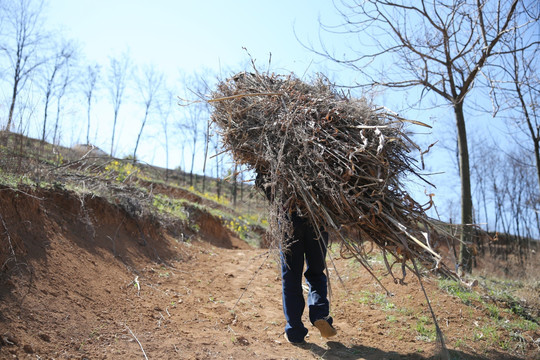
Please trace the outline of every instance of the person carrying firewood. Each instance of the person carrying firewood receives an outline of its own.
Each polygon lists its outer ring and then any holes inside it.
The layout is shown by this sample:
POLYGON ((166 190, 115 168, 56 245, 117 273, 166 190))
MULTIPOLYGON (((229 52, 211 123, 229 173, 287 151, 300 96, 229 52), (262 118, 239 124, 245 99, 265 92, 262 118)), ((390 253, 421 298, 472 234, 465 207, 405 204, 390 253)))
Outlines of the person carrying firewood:
MULTIPOLYGON (((308 331, 301 320, 305 307, 302 285, 303 274, 309 287, 308 300, 309 321, 319 330, 322 337, 327 338, 337 335, 337 331, 333 326, 333 319, 329 314, 329 307, 327 277, 325 273, 326 265, 326 256, 328 241, 328 233, 322 229, 317 232, 308 219, 302 216, 296 211, 286 211, 286 220, 290 222, 290 227, 292 234, 286 233, 285 238, 280 247, 283 309, 286 321, 285 332, 285 339, 292 344, 303 344, 308 331), (304 273, 304 261, 307 265, 304 273)), ((269 183, 266 178, 264 171, 257 171, 256 186, 263 190, 268 200, 273 201, 269 183)))
MULTIPOLYGON (((368 98, 354 98, 340 90, 322 75, 307 83, 293 74, 283 75, 255 72, 242 72, 219 83, 209 102, 214 108, 212 119, 219 129, 225 150, 231 153, 236 163, 258 172, 260 185, 270 194, 270 231, 273 238, 279 239, 283 290, 283 308, 287 322, 284 333, 292 343, 302 343, 308 331, 302 322, 305 300, 302 295, 302 279, 304 274, 309 286, 308 304, 310 320, 325 338, 336 334, 329 312, 327 279, 324 271, 328 237, 326 230, 331 230, 343 244, 342 250, 356 258, 380 286, 385 288, 362 259, 363 244, 371 243, 383 251, 388 273, 396 282, 404 282, 407 261, 412 261, 417 277, 421 279, 414 261, 418 260, 425 268, 453 279, 460 279, 444 262, 434 247, 437 238, 444 238, 439 225, 425 213, 433 204, 431 200, 425 205, 416 202, 405 189, 404 180, 411 175, 431 185, 423 176, 423 151, 410 137, 409 125, 431 127, 419 121, 405 119, 383 106, 374 105, 368 98), (402 276, 396 276, 387 260, 387 254, 402 265, 402 276), (420 151, 421 165, 412 154, 414 149, 420 151), (348 226, 347 232, 340 232, 341 224, 348 226)), ((436 319, 431 310, 435 325, 436 319)))

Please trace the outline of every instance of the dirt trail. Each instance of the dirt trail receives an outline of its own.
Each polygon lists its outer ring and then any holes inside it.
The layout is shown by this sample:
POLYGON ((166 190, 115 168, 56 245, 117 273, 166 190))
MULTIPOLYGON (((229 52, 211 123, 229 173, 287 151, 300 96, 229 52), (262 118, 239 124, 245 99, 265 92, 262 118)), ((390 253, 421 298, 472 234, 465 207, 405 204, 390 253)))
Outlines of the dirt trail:
MULTIPOLYGON (((219 247, 201 239, 188 243, 159 232, 159 225, 150 221, 138 225, 121 210, 97 198, 82 199, 65 192, 41 192, 30 196, 2 191, 0 195, 0 211, 11 240, 25 252, 0 280, 0 359, 145 359, 249 359, 428 359, 437 354, 437 343, 429 338, 430 321, 425 299, 415 277, 410 273, 407 286, 394 284, 389 277, 382 277, 383 284, 396 296, 387 297, 367 273, 355 261, 336 258, 329 272, 333 288, 332 311, 339 334, 330 341, 323 340, 310 324, 307 345, 299 347, 288 344, 283 337, 284 320, 281 308, 281 286, 275 254, 251 248, 222 229, 226 241, 218 242, 219 247), (423 321, 427 329, 423 339, 419 326, 423 321)), ((458 340, 473 333, 484 316, 479 310, 465 305, 439 289, 435 281, 426 281, 426 286, 454 359, 519 359, 492 349, 484 338, 473 346, 455 348, 458 340)), ((375 265, 375 271, 380 277, 383 267, 375 265)))

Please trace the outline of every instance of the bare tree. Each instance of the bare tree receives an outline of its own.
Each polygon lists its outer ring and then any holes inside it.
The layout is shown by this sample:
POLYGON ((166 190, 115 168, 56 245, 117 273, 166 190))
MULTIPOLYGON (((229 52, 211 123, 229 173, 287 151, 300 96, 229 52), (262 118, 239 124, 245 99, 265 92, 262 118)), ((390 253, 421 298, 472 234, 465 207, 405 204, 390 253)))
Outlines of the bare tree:
MULTIPOLYGON (((2 0, 0 0, 0 34, 3 34, 4 25, 6 18, 5 14, 7 13, 7 5, 6 1, 2 0)), ((1 79, 3 74, 1 72, 0 75, 0 79, 1 79)))
MULTIPOLYGON (((513 37, 504 42, 507 53, 500 65, 493 66, 499 71, 490 77, 496 85, 496 96, 499 91, 503 102, 502 106, 509 112, 515 123, 528 138, 533 150, 538 190, 540 190, 540 116, 539 112, 540 100, 540 79, 539 72, 540 42, 531 40, 527 41, 530 36, 538 38, 538 31, 528 34, 521 28, 513 33, 513 37)), ((536 16, 540 17, 537 12, 536 16)))
POLYGON ((44 142, 46 133, 49 103, 53 95, 55 95, 55 91, 62 87, 58 80, 64 67, 66 67, 74 55, 75 50, 72 43, 68 42, 64 42, 56 49, 55 49, 53 54, 44 65, 46 70, 42 73, 44 77, 44 82, 43 86, 44 92, 44 112, 42 132, 41 141, 44 142))
POLYGON ((222 179, 221 168, 223 155, 222 153, 221 142, 219 138, 219 134, 215 131, 210 138, 210 143, 212 147, 214 155, 213 154, 215 174, 216 184, 216 192, 218 199, 221 197, 222 189, 222 179))
POLYGON ((114 157, 115 141, 115 135, 119 111, 124 99, 124 95, 128 80, 128 75, 131 68, 131 61, 128 53, 126 52, 118 57, 110 57, 108 73, 108 86, 114 113, 112 134, 110 155, 114 157))
POLYGON ((60 116, 62 109, 61 102, 64 96, 73 82, 74 78, 74 62, 76 58, 76 54, 77 50, 74 48, 72 55, 67 59, 61 75, 61 80, 58 87, 56 95, 57 105, 57 109, 54 129, 53 134, 53 144, 58 145, 60 140, 59 139, 59 130, 60 116))
POLYGON ((322 44, 322 50, 318 53, 337 62, 350 66, 368 78, 364 85, 401 89, 417 87, 423 90, 419 93, 419 102, 430 94, 434 94, 453 108, 458 137, 459 165, 461 184, 461 222, 463 226, 460 262, 462 271, 471 272, 472 264, 469 249, 472 237, 473 210, 465 113, 464 108, 465 100, 479 80, 479 74, 485 65, 495 61, 502 54, 501 39, 514 31, 516 26, 531 25, 524 3, 518 0, 509 1, 469 0, 449 2, 441 0, 421 0, 417 2, 384 0, 342 0, 337 7, 345 21, 339 29, 326 27, 327 30, 356 35, 356 40, 370 39, 371 43, 359 49, 348 57, 337 57, 322 44), (521 24, 515 25, 515 19, 525 18, 521 24), (380 70, 375 76, 373 70, 380 65, 380 70))
POLYGON ((91 113, 92 101, 94 99, 96 90, 100 75, 100 67, 97 63, 93 65, 88 65, 84 76, 81 84, 83 93, 85 97, 87 104, 87 121, 86 144, 89 145, 90 143, 91 113))
POLYGON ((238 185, 238 165, 235 161, 231 176, 232 180, 232 184, 231 193, 233 200, 233 207, 236 208, 237 206, 238 185))
POLYGON ((162 86, 163 80, 163 74, 157 71, 154 65, 148 65, 143 68, 142 72, 137 79, 137 86, 145 111, 143 119, 137 137, 133 154, 133 161, 136 162, 136 154, 142 134, 150 113, 156 104, 156 97, 162 86))
POLYGON ((210 136, 210 130, 211 126, 210 117, 210 108, 208 102, 206 100, 207 96, 210 92, 211 86, 209 81, 210 77, 210 73, 208 69, 204 69, 194 74, 188 79, 188 91, 201 101, 191 105, 196 106, 200 108, 201 115, 197 121, 201 121, 200 128, 200 132, 201 130, 204 143, 203 177, 202 186, 202 192, 205 192, 206 188, 206 176, 210 136), (202 124, 203 120, 206 124, 202 124))
POLYGON ((505 155, 505 163, 507 166, 501 177, 499 191, 503 191, 507 199, 503 206, 504 206, 506 233, 513 234, 514 241, 508 244, 510 250, 518 250, 521 262, 528 256, 525 250, 529 246, 531 238, 539 236, 539 230, 536 213, 538 206, 540 193, 536 191, 534 169, 531 165, 532 157, 530 152, 522 149, 517 149, 505 155))
MULTIPOLYGON (((199 149, 199 142, 202 134, 205 142, 204 147, 204 155, 206 160, 209 131, 209 108, 207 102, 204 101, 200 102, 196 102, 184 107, 184 112, 185 116, 180 126, 191 139, 191 149, 190 182, 190 186, 194 186, 193 182, 194 172, 195 157, 199 149)), ((182 99, 191 99, 195 96, 204 98, 204 94, 208 91, 209 87, 208 83, 204 74, 196 73, 190 76, 184 76, 182 81, 185 88, 185 92, 182 99)), ((206 177, 204 173, 203 180, 203 188, 205 185, 205 181, 206 177)), ((206 166, 203 166, 203 170, 206 171, 206 166)))
POLYGON ((195 157, 197 153, 198 149, 198 144, 200 139, 201 123, 201 119, 203 115, 203 108, 199 104, 195 104, 186 108, 186 115, 183 122, 182 126, 185 133, 187 132, 190 135, 186 135, 191 139, 191 151, 190 174, 189 172, 190 179, 189 186, 194 186, 193 178, 194 176, 193 170, 194 172, 195 157))
POLYGON ((177 144, 179 147, 180 154, 179 158, 180 160, 179 164, 176 169, 177 169, 182 180, 182 184, 187 184, 186 177, 186 166, 185 162, 186 146, 186 142, 188 141, 188 137, 187 128, 184 123, 184 118, 180 119, 182 120, 177 119, 174 123, 175 123, 176 127, 174 132, 179 140, 177 144))
POLYGON ((471 174, 475 185, 472 192, 475 194, 476 204, 475 208, 476 212, 474 219, 475 223, 483 223, 486 231, 490 232, 490 219, 492 215, 490 210, 492 210, 490 198, 491 192, 489 191, 490 179, 496 176, 496 171, 500 171, 493 164, 494 159, 492 154, 496 153, 492 146, 489 146, 487 140, 482 137, 481 139, 477 140, 472 149, 473 150, 471 155, 472 161, 471 174))
POLYGON ((3 26, 4 30, 0 42, 0 51, 7 57, 11 74, 11 95, 8 118, 5 130, 10 132, 16 106, 17 98, 34 71, 45 61, 40 56, 40 46, 44 43, 46 36, 42 26, 42 14, 43 2, 31 0, 14 0, 12 1, 3 3, 3 26))
POLYGON ((172 105, 174 100, 173 92, 169 89, 168 89, 163 92, 162 100, 157 102, 157 110, 159 114, 161 126, 161 134, 164 138, 165 141, 164 146, 165 147, 166 173, 165 180, 168 181, 169 177, 169 139, 170 117, 172 109, 172 105))

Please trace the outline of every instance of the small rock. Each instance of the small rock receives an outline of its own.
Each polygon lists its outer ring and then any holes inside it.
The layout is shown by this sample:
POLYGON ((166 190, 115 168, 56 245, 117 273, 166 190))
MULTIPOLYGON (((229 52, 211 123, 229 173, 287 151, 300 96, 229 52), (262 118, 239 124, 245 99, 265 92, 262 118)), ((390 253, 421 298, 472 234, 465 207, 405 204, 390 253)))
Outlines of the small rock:
POLYGON ((48 342, 52 341, 51 340, 49 335, 47 334, 41 333, 38 335, 43 341, 48 342))
POLYGON ((10 334, 4 334, 1 336, 0 343, 6 346, 17 345, 17 342, 14 337, 10 334))
POLYGON ((27 353, 29 354, 33 354, 34 352, 34 350, 32 346, 28 344, 27 344, 23 346, 23 350, 27 353))
POLYGON ((244 337, 242 336, 240 336, 236 338, 236 343, 242 346, 248 346, 250 344, 248 340, 244 337))

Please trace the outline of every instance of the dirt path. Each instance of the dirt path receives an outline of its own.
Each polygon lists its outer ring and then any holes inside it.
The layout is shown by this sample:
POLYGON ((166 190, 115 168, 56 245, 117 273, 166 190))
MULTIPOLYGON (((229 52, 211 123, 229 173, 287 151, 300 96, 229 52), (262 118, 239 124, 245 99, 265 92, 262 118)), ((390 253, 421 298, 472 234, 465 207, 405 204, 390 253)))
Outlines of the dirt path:
MULTIPOLYGON (((323 340, 311 325, 306 347, 294 347, 283 339, 284 320, 281 310, 280 279, 274 255, 261 250, 236 250, 217 248, 207 244, 179 245, 180 259, 165 266, 150 263, 139 269, 130 269, 112 258, 109 253, 97 253, 93 257, 75 248, 65 250, 66 244, 59 243, 59 248, 52 247, 48 252, 47 270, 41 269, 28 286, 17 287, 12 295, 24 298, 21 306, 15 309, 2 308, 3 315, 11 321, 8 331, 1 331, 12 336, 17 345, 0 348, 0 358, 83 359, 144 359, 144 354, 151 359, 424 359, 436 354, 435 342, 420 339, 414 321, 423 316, 429 322, 424 300, 414 282, 404 286, 385 283, 397 295, 388 299, 355 264, 347 260, 335 260, 344 282, 341 286, 334 273, 331 278, 334 285, 333 311, 339 335, 331 341, 323 340), (136 273, 140 291, 134 284, 136 273)), ((448 340, 473 326, 474 319, 482 316, 458 304, 448 296, 435 290, 433 284, 429 284, 434 303, 448 340)), ((496 352, 485 357, 455 350, 456 359, 497 358, 496 352)))

